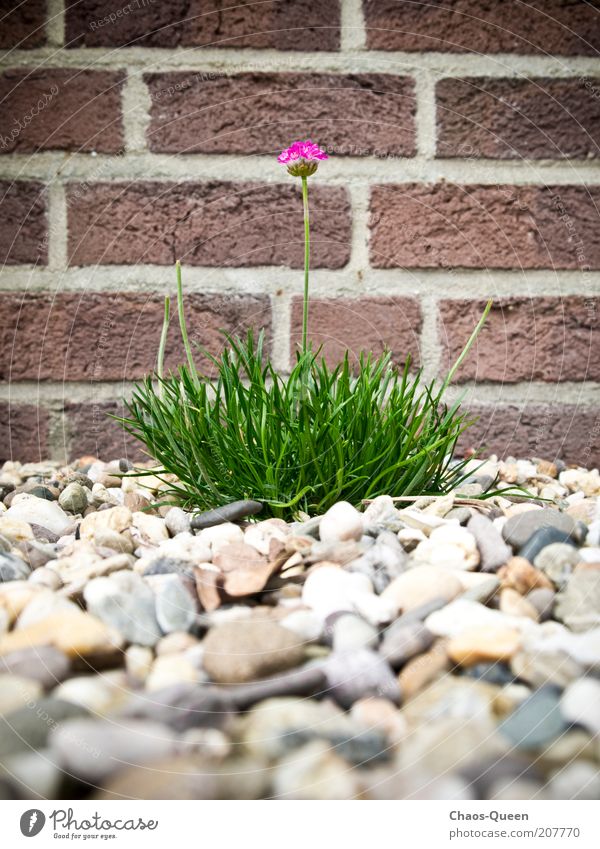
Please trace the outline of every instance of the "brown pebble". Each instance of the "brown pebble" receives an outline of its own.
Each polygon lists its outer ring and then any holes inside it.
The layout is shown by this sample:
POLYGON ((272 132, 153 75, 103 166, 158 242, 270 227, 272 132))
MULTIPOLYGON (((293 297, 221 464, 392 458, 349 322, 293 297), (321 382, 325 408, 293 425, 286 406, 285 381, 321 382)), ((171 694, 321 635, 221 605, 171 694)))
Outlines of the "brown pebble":
POLYGON ((505 566, 501 567, 497 573, 497 577, 500 579, 502 588, 511 588, 524 595, 533 589, 539 588, 554 589, 553 585, 549 578, 540 570, 535 568, 527 559, 520 557, 512 557, 505 566))
POLYGON ((428 651, 408 661, 398 676, 398 680, 405 700, 412 697, 441 674, 450 669, 450 660, 447 650, 448 642, 445 638, 436 641, 428 651))
POLYGON ((521 637, 518 631, 511 628, 496 626, 481 626, 468 629, 449 640, 447 650, 451 659, 460 665, 468 666, 483 662, 505 661, 510 659, 518 650, 521 644, 521 637))
POLYGON ((558 478, 558 470, 556 464, 550 461, 540 459, 537 463, 537 470, 538 474, 545 475, 554 478, 558 478))
POLYGON ((500 594, 500 602, 499 606, 501 611, 509 615, 526 617, 538 622, 539 615, 537 610, 534 605, 513 588, 505 587, 500 594))

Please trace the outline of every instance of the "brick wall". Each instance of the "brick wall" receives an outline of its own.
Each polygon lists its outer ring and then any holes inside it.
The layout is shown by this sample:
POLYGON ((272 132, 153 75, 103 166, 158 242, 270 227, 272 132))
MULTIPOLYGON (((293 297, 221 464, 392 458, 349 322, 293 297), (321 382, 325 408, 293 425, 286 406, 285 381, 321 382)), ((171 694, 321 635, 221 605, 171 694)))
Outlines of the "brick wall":
MULTIPOLYGON (((487 296, 496 299, 493 313, 454 389, 481 418, 463 445, 592 464, 600 463, 600 219, 600 3, 595 0, 441 0, 425 3, 400 0, 303 0, 234 4, 220 0, 28 0, 1 4, 0 136, 0 454, 5 458, 72 457, 82 453, 121 454, 135 450, 105 414, 119 410, 119 400, 154 362, 164 294, 174 291, 173 261, 182 259, 192 337, 214 351, 221 345, 218 330, 265 326, 274 360, 285 371, 301 324, 302 238, 299 186, 274 159, 277 152, 295 138, 311 136, 332 154, 311 183, 313 225, 312 334, 333 358, 345 347, 390 348, 399 363, 410 353, 429 378, 440 373, 465 341, 487 296)), ((175 334, 167 355, 172 364, 182 355, 175 334)))

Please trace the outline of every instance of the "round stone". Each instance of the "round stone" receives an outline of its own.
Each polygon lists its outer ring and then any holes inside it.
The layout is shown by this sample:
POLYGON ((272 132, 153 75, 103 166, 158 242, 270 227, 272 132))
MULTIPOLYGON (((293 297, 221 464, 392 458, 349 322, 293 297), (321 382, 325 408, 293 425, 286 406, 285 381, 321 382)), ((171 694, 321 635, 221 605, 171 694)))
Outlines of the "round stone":
POLYGON ((320 540, 327 542, 338 542, 350 540, 359 541, 363 533, 363 516, 357 509, 347 502, 338 502, 330 508, 322 517, 319 527, 320 540))
POLYGON ((72 482, 66 486, 64 490, 60 493, 58 500, 59 505, 66 511, 73 514, 80 514, 84 512, 88 506, 87 491, 82 485, 76 482, 72 482))
POLYGON ((581 726, 594 735, 600 734, 600 681, 587 677, 571 683, 566 689, 561 700, 561 712, 567 721, 581 726))
POLYGON ((537 555, 534 560, 534 566, 545 573, 548 577, 559 589, 565 586, 574 568, 580 560, 579 551, 572 546, 564 543, 556 542, 544 547, 537 555))
POLYGON ((426 604, 436 598, 444 598, 448 603, 462 592, 462 583, 448 568, 422 565, 408 570, 394 579, 382 593, 381 598, 392 602, 397 611, 407 612, 426 604))

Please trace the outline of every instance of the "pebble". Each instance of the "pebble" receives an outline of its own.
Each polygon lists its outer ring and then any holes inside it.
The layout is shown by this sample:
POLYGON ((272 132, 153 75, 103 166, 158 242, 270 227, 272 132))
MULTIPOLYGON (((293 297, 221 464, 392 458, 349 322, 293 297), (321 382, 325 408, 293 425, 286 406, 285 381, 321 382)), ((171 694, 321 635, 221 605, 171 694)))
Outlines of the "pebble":
POLYGON ((534 566, 545 573, 555 586, 560 589, 564 588, 574 568, 580 560, 578 550, 571 545, 559 542, 544 547, 537 555, 534 560, 534 566))
POLYGON ((81 706, 94 715, 105 715, 117 709, 125 702, 129 695, 126 688, 126 676, 120 671, 97 675, 88 675, 69 679, 56 687, 52 694, 54 698, 81 706))
POLYGON ((332 628, 332 643, 334 651, 342 651, 366 648, 376 648, 379 641, 378 631, 370 624, 360 617, 350 613, 343 613, 336 618, 332 628))
POLYGON ((600 735, 600 681, 594 678, 585 677, 570 683, 561 697, 561 712, 566 721, 581 726, 593 736, 600 735))
POLYGON ((537 622, 539 617, 537 608, 527 599, 523 597, 515 590, 511 588, 506 588, 501 591, 499 607, 500 611, 512 616, 523 616, 531 619, 537 622))
POLYGON ((573 763, 569 763, 563 768, 558 770, 552 777, 545 788, 548 798, 562 801, 567 799, 597 801, 600 796, 600 773, 597 766, 585 761, 580 761, 573 763))
POLYGON ((132 514, 130 510, 124 506, 115 506, 106 510, 98 511, 90 513, 84 517, 79 527, 80 538, 83 540, 94 540, 95 533, 99 530, 110 530, 119 533, 129 528, 132 523, 132 514))
POLYGON ((425 626, 433 633, 439 636, 452 637, 457 636, 468 629, 491 627, 515 629, 522 632, 534 629, 538 626, 530 620, 519 617, 509 616, 497 610, 491 609, 478 602, 464 599, 457 599, 441 609, 429 615, 425 621, 425 626))
POLYGON ((516 653, 521 644, 521 637, 518 631, 508 628, 489 626, 467 629, 449 640, 447 648, 448 654, 453 661, 463 666, 470 666, 483 662, 507 661, 516 653))
POLYGON ((132 513, 132 528, 139 532, 142 543, 151 545, 158 546, 164 541, 169 539, 169 533, 162 518, 148 513, 138 511, 132 513))
POLYGON ((421 565, 411 569, 394 579, 382 593, 381 598, 389 601, 394 607, 397 612, 407 612, 422 606, 437 598, 442 598, 447 602, 451 601, 462 592, 462 585, 459 579, 449 570, 445 567, 421 565))
POLYGON ((403 697, 406 701, 413 697, 441 675, 445 674, 451 667, 447 649, 448 642, 443 639, 437 639, 429 649, 406 662, 401 671, 398 679, 403 697))
POLYGON ((563 544, 575 547, 575 542, 570 534, 559 529, 551 527, 545 527, 536 531, 519 551, 519 555, 533 563, 541 551, 546 547, 552 544, 563 544))
POLYGON ((586 571, 573 574, 566 586, 556 597, 554 612, 555 617, 566 625, 573 631, 578 632, 600 627, 600 572, 586 571))
MULTIPOLYGON (((63 727, 69 719, 86 715, 85 709, 77 705, 50 697, 44 697, 30 701, 24 706, 6 715, 0 725, 0 757, 32 749, 41 749, 46 748, 52 729, 63 727)), ((73 739, 71 743, 72 748, 76 748, 73 739)))
POLYGON ((163 633, 168 634, 173 632, 188 631, 195 625, 198 617, 198 611, 196 602, 182 579, 177 575, 166 575, 160 579, 156 587, 156 619, 163 633))
POLYGON ((340 611, 357 611, 361 613, 367 612, 368 621, 376 625, 380 622, 390 621, 393 617, 395 606, 382 597, 375 596, 370 580, 364 574, 347 572, 335 566, 321 566, 308 575, 303 587, 302 598, 303 604, 310 608, 324 619, 331 614, 340 611))
POLYGON ((121 647, 119 636, 98 619, 84 612, 76 613, 58 613, 47 617, 25 628, 13 631, 0 639, 0 655, 6 655, 26 649, 47 646, 54 646, 70 658, 86 658, 92 662, 95 658, 112 654, 121 647))
POLYGON ((319 528, 319 536, 321 541, 328 542, 337 542, 351 540, 359 541, 363 533, 363 516, 357 509, 347 502, 339 502, 334 505, 322 516, 319 528))
POLYGON ((448 569, 465 570, 475 569, 479 563, 480 557, 475 538, 468 530, 457 524, 450 523, 434 529, 427 540, 420 542, 411 556, 415 563, 422 563, 434 566, 440 566, 448 569))
POLYGON ((109 721, 80 718, 61 722, 51 735, 50 740, 51 749, 59 758, 67 771, 82 780, 94 783, 102 781, 114 771, 123 768, 151 763, 172 752, 175 746, 172 732, 165 726, 154 722, 139 720, 131 722, 121 718, 118 723, 109 721))
POLYGON ((527 596, 527 600, 537 611, 539 621, 545 621, 552 617, 556 593, 552 590, 544 588, 539 588, 529 592, 527 596))
POLYGON ((225 523, 232 523, 257 514, 262 511, 263 507, 262 503, 250 500, 241 500, 223 506, 216 509, 197 514, 192 518, 191 523, 192 528, 199 530, 213 527, 225 523))
POLYGON ((66 486, 64 490, 60 493, 58 500, 60 507, 68 513, 77 514, 81 514, 87 509, 88 505, 87 490, 80 484, 76 482, 72 482, 66 486))
POLYGON ((243 620, 219 625, 210 629, 202 644, 204 648, 204 668, 215 682, 224 684, 249 682, 287 670, 301 664, 305 657, 304 647, 290 631, 269 620, 243 620))
POLYGON ((540 749, 550 743, 558 737, 566 730, 567 724, 561 713, 559 691, 553 687, 546 686, 537 690, 520 704, 501 724, 499 728, 500 733, 510 741, 517 749, 530 750, 540 749))
POLYGON ((153 646, 162 635, 156 616, 154 595, 141 577, 135 573, 122 571, 107 577, 94 578, 85 586, 84 595, 88 610, 111 628, 115 630, 129 643, 153 646))
POLYGON ((184 533, 189 533, 191 530, 191 515, 178 507, 171 507, 164 517, 165 525, 170 534, 174 537, 179 534, 184 533))
POLYGON ((166 654, 156 658, 145 681, 145 687, 147 691, 152 692, 183 683, 197 684, 206 680, 206 675, 202 675, 190 660, 183 655, 175 654, 166 654))
POLYGON ((398 668, 416 655, 421 655, 434 643, 434 635, 420 622, 404 623, 400 618, 390 626, 385 632, 379 649, 380 653, 392 667, 398 668))
POLYGON ((359 699, 368 696, 382 696, 395 703, 399 703, 401 697, 399 685, 388 662, 379 654, 366 648, 352 651, 334 652, 323 662, 322 667, 326 677, 326 694, 335 699, 342 708, 348 709, 359 699))
POLYGON ((508 562, 512 556, 512 549, 504 542, 500 533, 493 523, 486 517, 479 513, 475 513, 468 521, 467 530, 474 536, 480 555, 480 569, 484 572, 494 572, 500 567, 508 562))
POLYGON ((553 591, 554 587, 553 582, 538 569, 536 569, 527 559, 520 557, 512 557, 505 566, 498 571, 497 575, 501 582, 503 587, 513 588, 522 595, 526 594, 535 589, 547 589, 553 591))
POLYGON ((21 558, 9 553, 0 553, 0 582, 8 582, 23 579, 28 577, 30 573, 30 568, 21 558))
POLYGON ((359 794, 358 777, 354 775, 347 761, 336 754, 325 741, 314 740, 282 759, 274 770, 273 779, 273 794, 277 799, 315 800, 346 800, 356 798, 359 794))
POLYGON ((153 653, 151 649, 145 646, 132 645, 127 648, 125 655, 125 667, 128 675, 134 685, 140 686, 146 681, 151 669, 153 661, 153 653))
POLYGON ((69 660, 63 652, 51 646, 40 646, 36 648, 25 648, 17 650, 0 657, 0 674, 9 673, 15 676, 38 682, 45 690, 54 686, 68 676, 71 665, 69 660))
POLYGON ((15 710, 23 707, 30 702, 34 702, 42 696, 43 690, 42 685, 37 681, 32 678, 18 676, 18 675, 0 672, 0 716, 8 714, 15 710))
POLYGON ((14 519, 30 524, 37 524, 60 536, 65 533, 72 524, 73 520, 56 502, 40 498, 30 494, 23 493, 14 497, 12 503, 5 516, 14 519))
POLYGON ((29 523, 15 518, 10 518, 5 514, 0 516, 0 533, 6 540, 6 551, 10 550, 10 545, 11 541, 16 543, 28 540, 32 540, 34 537, 31 527, 29 523))
POLYGON ((575 531, 575 521, 567 514, 551 508, 542 508, 534 510, 530 509, 508 519, 502 529, 502 535, 507 543, 514 549, 522 549, 534 534, 539 530, 545 528, 557 530, 569 535, 575 531))

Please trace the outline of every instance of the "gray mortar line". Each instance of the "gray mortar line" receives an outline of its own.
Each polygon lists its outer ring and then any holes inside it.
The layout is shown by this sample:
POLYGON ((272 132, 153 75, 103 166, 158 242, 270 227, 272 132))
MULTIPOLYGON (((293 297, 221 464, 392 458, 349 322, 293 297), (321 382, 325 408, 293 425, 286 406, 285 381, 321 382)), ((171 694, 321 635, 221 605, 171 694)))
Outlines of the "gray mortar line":
POLYGON ((47 0, 46 21, 46 31, 48 42, 54 49, 63 47, 65 43, 65 4, 64 0, 47 0))
POLYGON ((67 266, 67 209, 64 186, 60 183, 54 181, 49 184, 47 191, 48 203, 47 215, 48 225, 48 267, 51 272, 62 272, 67 266))
MULTIPOLYGON (((140 179, 158 183, 172 181, 204 182, 208 181, 286 183, 286 178, 273 156, 225 154, 158 154, 138 150, 122 155, 69 154, 62 152, 42 152, 34 155, 20 154, 0 158, 0 179, 47 180, 50 173, 65 182, 99 179, 104 182, 129 182, 140 179)), ((479 159, 430 159, 420 154, 414 157, 332 157, 323 166, 315 180, 320 185, 368 186, 376 184, 435 183, 441 180, 464 185, 490 184, 533 185, 600 185, 600 161, 594 163, 587 160, 533 160, 511 161, 479 159)), ((130 144, 144 144, 145 118, 142 111, 135 115, 129 110, 125 120, 130 144)), ((127 103, 143 83, 134 79, 126 95, 127 103)))
POLYGON ((171 49, 142 47, 76 48, 59 52, 53 47, 44 47, 31 50, 15 50, 0 63, 0 67, 30 66, 35 67, 121 68, 125 66, 154 72, 215 70, 227 73, 296 71, 346 73, 393 73, 397 75, 417 74, 425 68, 440 76, 549 77, 577 78, 598 75, 598 62, 596 57, 570 57, 509 54, 461 54, 426 52, 385 51, 350 49, 348 33, 344 38, 345 46, 340 52, 311 52, 281 51, 274 49, 248 49, 197 47, 171 49))
POLYGON ((283 373, 288 373, 290 366, 291 320, 291 306, 292 296, 286 292, 280 295, 275 294, 270 297, 271 309, 272 343, 271 354, 272 363, 275 369, 283 373))
POLYGON ((416 133, 417 149, 421 159, 431 160, 435 159, 437 130, 436 123, 435 85, 437 77, 429 70, 425 69, 420 73, 415 74, 416 116, 416 133))
POLYGON ((439 374, 441 359, 441 349, 438 336, 438 311, 436 298, 431 295, 421 297, 420 302, 422 318, 422 323, 420 343, 420 356, 423 369, 423 378, 426 383, 439 374))
POLYGON ((140 72, 133 72, 129 69, 122 93, 122 108, 125 144, 126 153, 144 154, 147 150, 146 130, 150 123, 150 113, 151 101, 149 92, 140 72))
POLYGON ((341 48, 342 52, 353 51, 363 51, 366 47, 366 34, 362 0, 342 0, 340 5, 341 13, 341 48))

